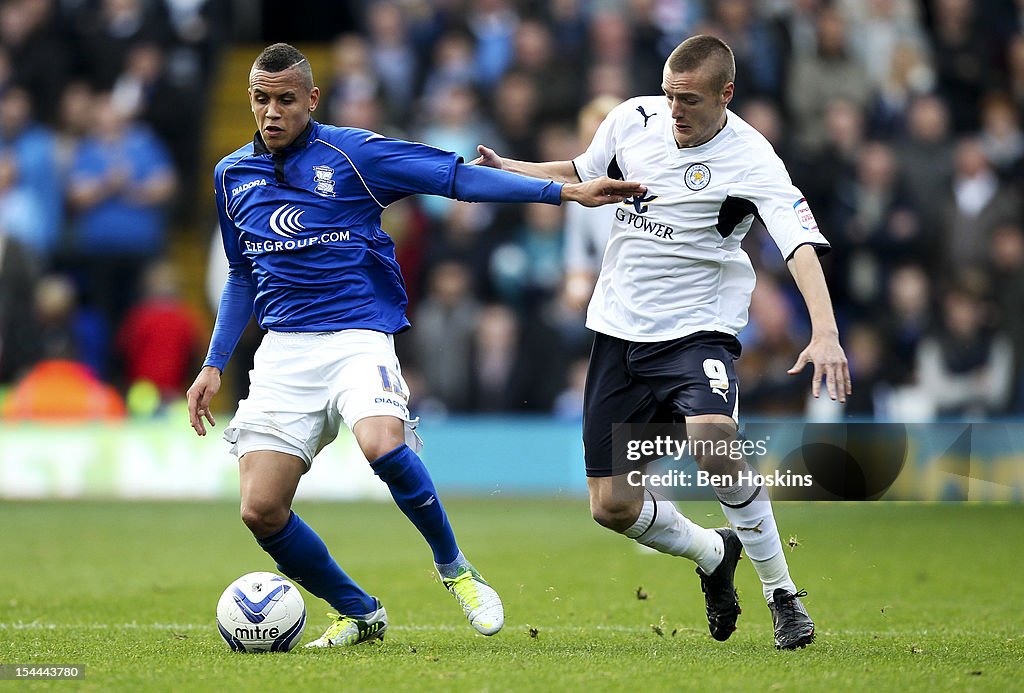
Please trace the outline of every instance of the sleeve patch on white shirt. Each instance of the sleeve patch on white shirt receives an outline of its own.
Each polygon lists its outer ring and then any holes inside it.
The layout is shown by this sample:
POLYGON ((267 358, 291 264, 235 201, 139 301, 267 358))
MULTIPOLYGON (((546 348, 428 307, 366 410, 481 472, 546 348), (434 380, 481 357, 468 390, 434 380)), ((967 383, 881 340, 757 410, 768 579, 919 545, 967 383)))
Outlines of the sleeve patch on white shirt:
POLYGON ((818 232, 818 226, 806 198, 802 197, 793 204, 793 208, 799 223, 804 230, 811 232, 818 232))

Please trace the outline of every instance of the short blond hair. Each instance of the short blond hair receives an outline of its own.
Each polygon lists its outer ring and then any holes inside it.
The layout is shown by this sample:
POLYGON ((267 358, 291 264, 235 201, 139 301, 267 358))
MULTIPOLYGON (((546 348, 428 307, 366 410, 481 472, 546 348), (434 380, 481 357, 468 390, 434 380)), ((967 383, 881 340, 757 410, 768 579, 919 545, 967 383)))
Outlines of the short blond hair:
POLYGON ((736 70, 734 54, 730 47, 719 38, 708 35, 695 35, 685 40, 674 49, 666 61, 666 66, 671 73, 685 73, 699 70, 706 66, 710 68, 714 87, 720 91, 730 82, 734 82, 736 70))

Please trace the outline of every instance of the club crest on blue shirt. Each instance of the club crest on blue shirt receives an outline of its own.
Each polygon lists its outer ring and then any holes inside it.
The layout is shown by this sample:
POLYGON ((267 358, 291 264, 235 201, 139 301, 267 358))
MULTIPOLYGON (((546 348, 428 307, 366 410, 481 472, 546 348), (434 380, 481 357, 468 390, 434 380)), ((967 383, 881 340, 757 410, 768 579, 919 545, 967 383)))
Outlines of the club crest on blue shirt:
POLYGON ((692 190, 697 191, 704 189, 710 182, 711 175, 709 167, 702 163, 694 163, 687 168, 684 174, 684 181, 687 187, 692 190))
POLYGON ((314 176, 314 181, 316 184, 315 192, 323 196, 331 197, 335 197, 335 182, 333 179, 334 169, 325 165, 313 166, 314 176))

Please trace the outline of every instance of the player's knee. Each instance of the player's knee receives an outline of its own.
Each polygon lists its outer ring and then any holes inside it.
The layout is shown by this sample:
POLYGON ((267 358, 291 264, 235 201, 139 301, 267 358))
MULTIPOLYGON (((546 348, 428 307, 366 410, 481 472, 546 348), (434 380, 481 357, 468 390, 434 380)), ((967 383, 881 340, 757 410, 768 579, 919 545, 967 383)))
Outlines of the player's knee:
POLYGON ((243 502, 241 509, 241 517, 243 522, 254 535, 259 538, 269 537, 282 529, 289 519, 290 513, 290 508, 275 503, 243 502))
POLYGON ((377 460, 393 451, 404 443, 404 439, 396 439, 389 438, 375 441, 365 445, 360 445, 361 449, 366 459, 371 462, 377 460))
POLYGON ((623 532, 635 523, 639 512, 633 503, 615 501, 608 499, 591 499, 591 513, 593 518, 599 525, 619 533, 623 532))
POLYGON ((354 432, 358 444, 366 459, 371 462, 389 453, 405 443, 405 423, 399 419, 392 417, 373 417, 357 422, 354 432))

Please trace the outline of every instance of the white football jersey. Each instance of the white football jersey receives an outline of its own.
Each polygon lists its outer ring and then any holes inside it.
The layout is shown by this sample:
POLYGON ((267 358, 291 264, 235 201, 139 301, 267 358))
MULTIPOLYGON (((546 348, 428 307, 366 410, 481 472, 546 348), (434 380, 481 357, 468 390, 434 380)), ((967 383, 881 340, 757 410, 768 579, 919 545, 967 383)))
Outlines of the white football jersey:
POLYGON ((594 331, 634 342, 666 341, 701 331, 717 331, 735 335, 745 326, 756 273, 740 243, 758 215, 787 260, 800 245, 810 244, 826 250, 829 246, 804 199, 767 139, 733 113, 727 111, 727 124, 710 141, 697 147, 679 148, 674 141, 669 104, 663 96, 633 98, 617 106, 601 125, 587 151, 573 162, 582 181, 605 175, 643 183, 649 190, 614 207, 614 221, 594 294, 588 309, 587 326, 594 331))

